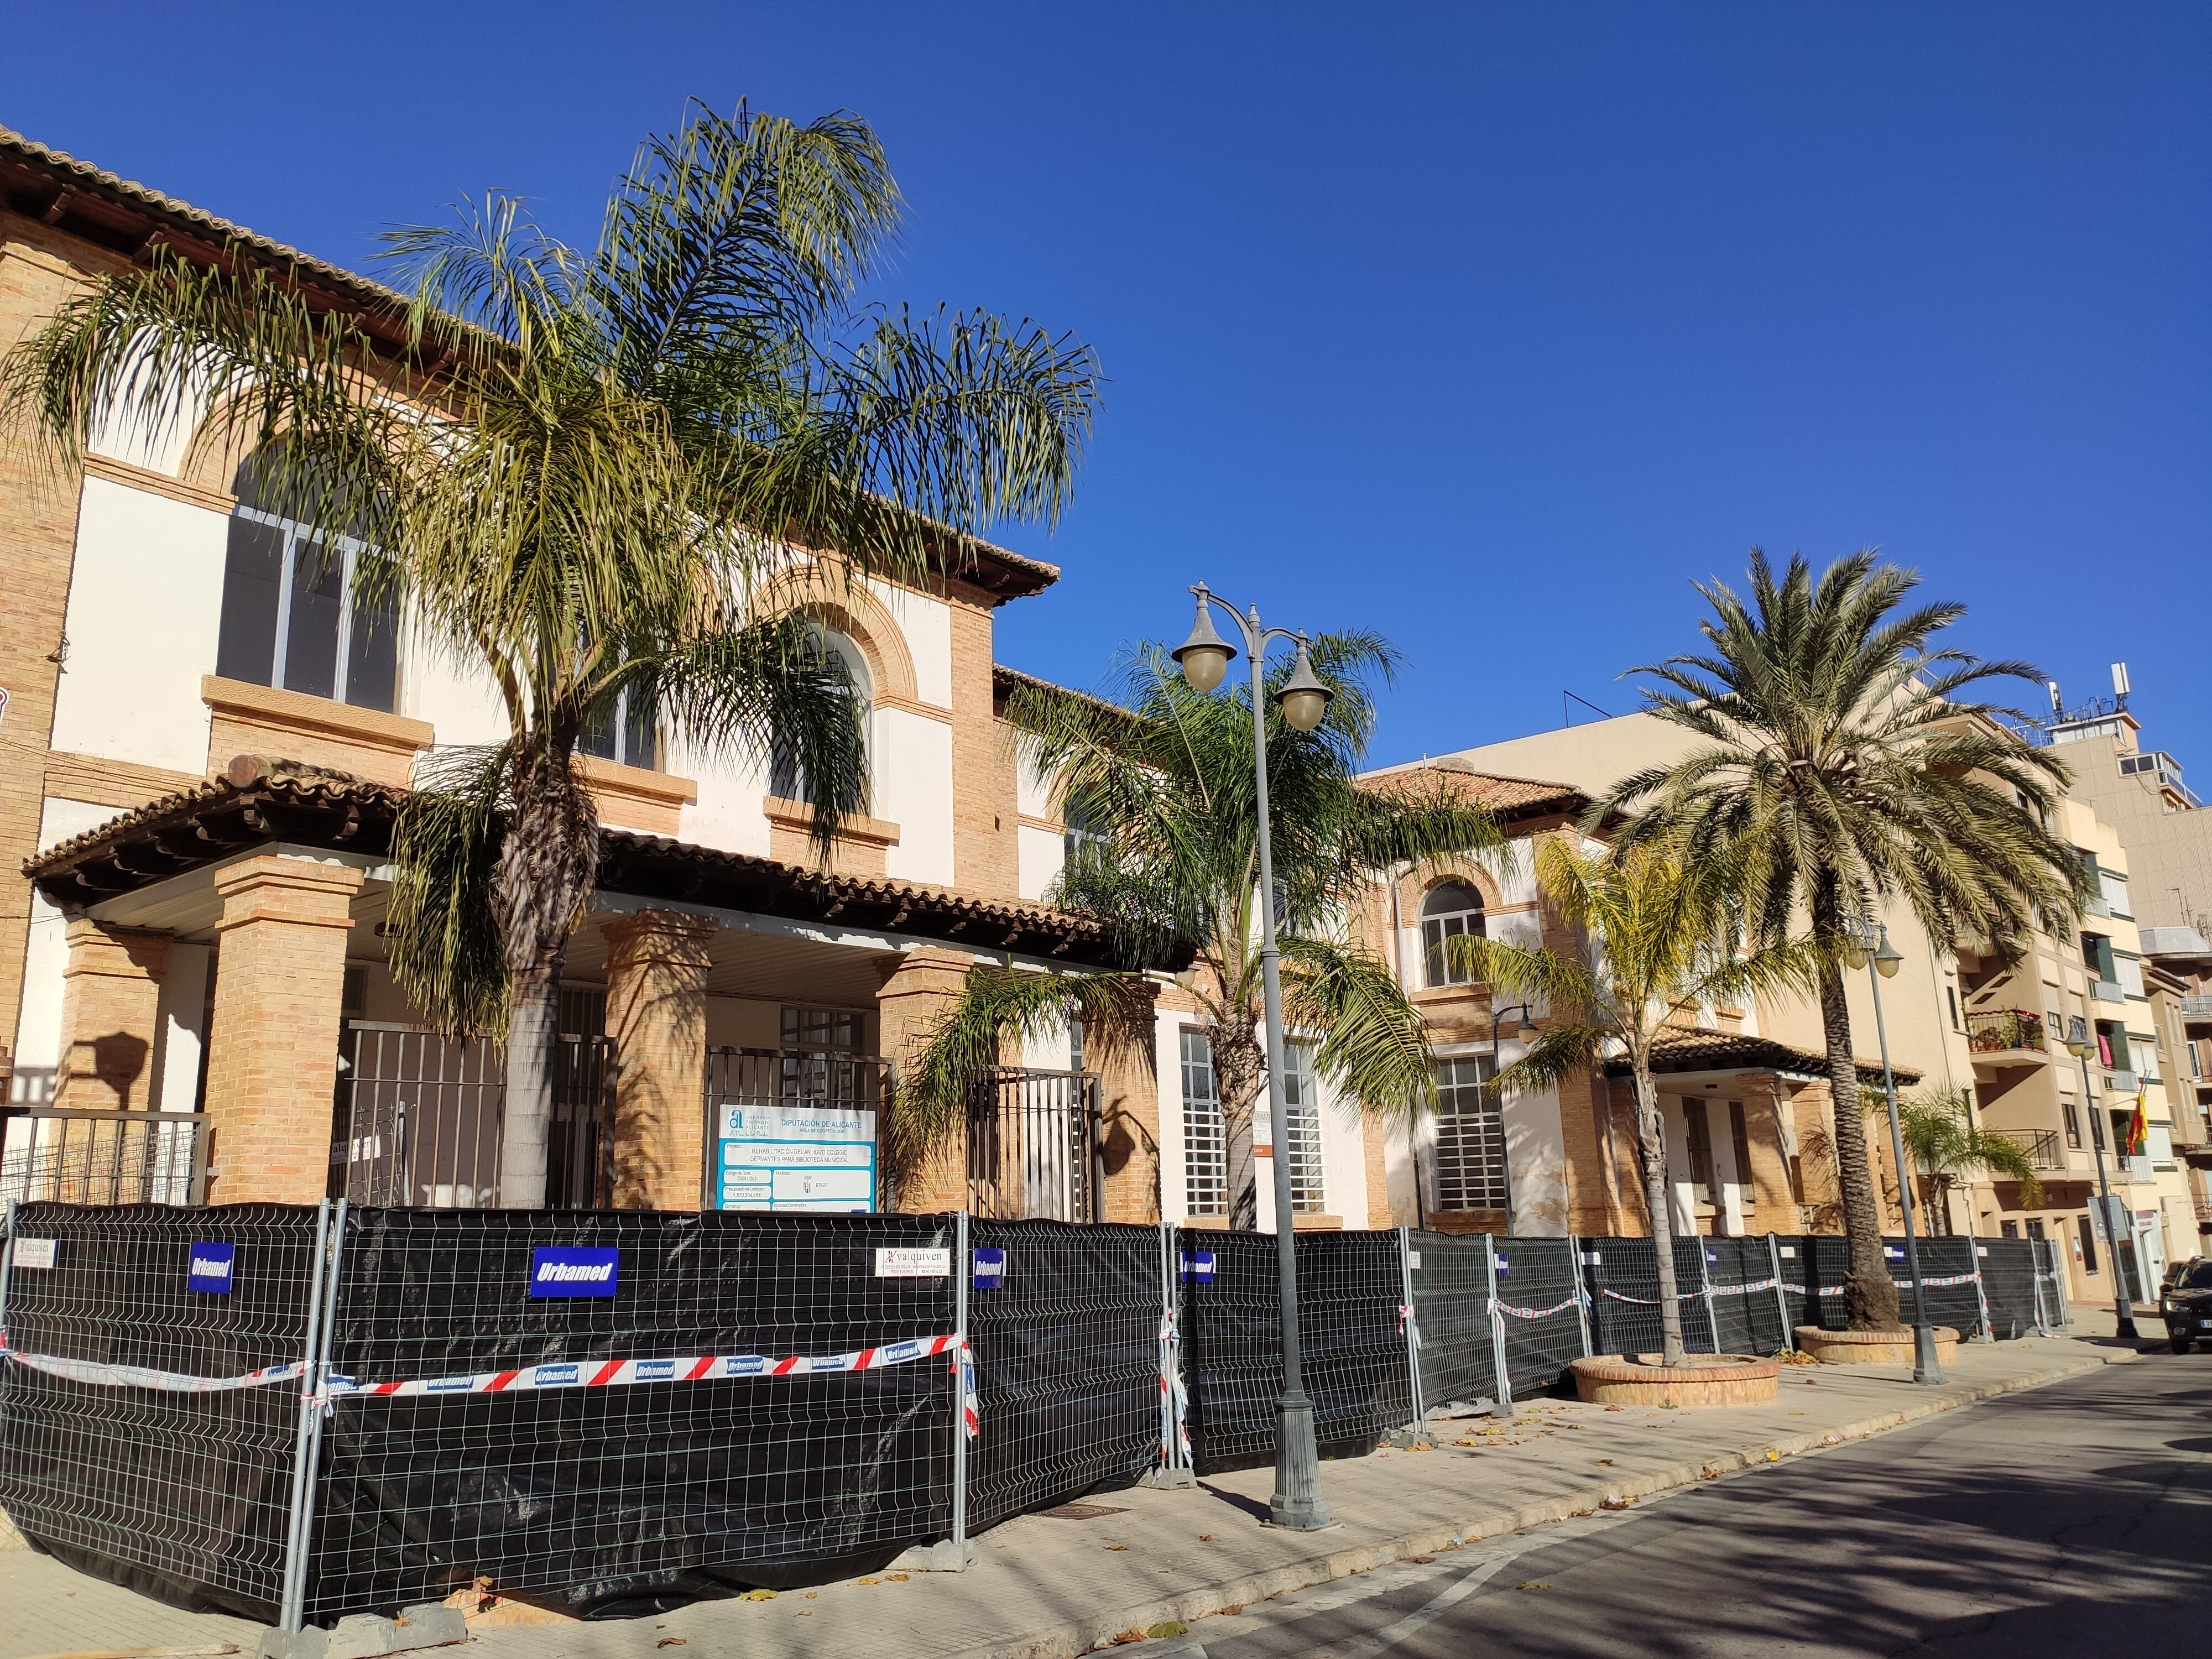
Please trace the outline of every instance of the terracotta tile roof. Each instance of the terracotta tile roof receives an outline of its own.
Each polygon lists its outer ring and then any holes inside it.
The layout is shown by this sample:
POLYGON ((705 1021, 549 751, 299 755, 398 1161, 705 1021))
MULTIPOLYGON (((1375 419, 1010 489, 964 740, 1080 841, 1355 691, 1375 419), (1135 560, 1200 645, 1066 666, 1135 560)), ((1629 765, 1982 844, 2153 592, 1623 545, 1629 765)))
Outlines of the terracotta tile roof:
POLYGON ((1368 787, 1381 791, 1440 785, 1486 808, 1508 822, 1555 814, 1576 817, 1591 804, 1589 797, 1570 784, 1478 772, 1460 760, 1446 758, 1370 775, 1364 781, 1368 787))
MULTIPOLYGON (((1772 1039, 1744 1033, 1675 1028, 1662 1033, 1653 1044, 1653 1070, 1659 1074, 1709 1071, 1775 1070, 1826 1079, 1828 1070, 1826 1054, 1814 1054, 1772 1039)), ((1861 1059, 1856 1061, 1863 1084, 1880 1085, 1882 1075, 1881 1063, 1861 1059)), ((1896 1081, 1902 1088, 1920 1082, 1921 1073, 1908 1067, 1893 1067, 1896 1081)), ((1626 1060, 1615 1058, 1606 1065, 1608 1076, 1625 1077, 1630 1073, 1626 1060)))
MULTIPOLYGON (((974 896, 922 884, 835 874, 757 856, 719 851, 659 836, 611 829, 603 834, 599 885, 610 892, 901 933, 984 952, 1010 951, 1095 969, 1123 965, 1115 939, 1097 919, 1035 902, 974 896)), ((317 768, 241 756, 222 778, 157 800, 27 859, 22 870, 46 897, 60 907, 82 908, 204 867, 257 845, 282 842, 380 855, 388 852, 392 820, 407 792, 317 768)), ((1188 963, 1187 951, 1148 965, 1176 970, 1188 963)))

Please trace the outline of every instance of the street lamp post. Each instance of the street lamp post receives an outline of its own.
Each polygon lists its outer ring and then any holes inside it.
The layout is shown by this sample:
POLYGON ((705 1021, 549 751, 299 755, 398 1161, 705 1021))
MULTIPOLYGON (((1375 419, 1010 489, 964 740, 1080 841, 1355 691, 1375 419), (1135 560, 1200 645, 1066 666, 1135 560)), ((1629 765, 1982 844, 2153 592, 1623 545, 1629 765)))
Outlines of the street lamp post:
POLYGON ((2111 1255, 2117 1337, 2132 1340, 2137 1337, 2122 1261, 2111 1188, 2104 1154, 2104 1123, 2098 1115, 2100 1109, 2091 1097, 2087 1056, 2094 1046, 2085 1018, 2077 1014, 2070 1018, 2065 1044, 2081 1065, 2084 1109, 2090 1114, 2091 1139, 2100 1189, 2100 1201, 2104 1212, 2107 1251, 2111 1255))
MULTIPOLYGON (((1516 1039, 1525 1045, 1534 1042, 1540 1034, 1533 1021, 1533 1006, 1525 1001, 1516 1005, 1506 1005, 1505 1008, 1492 1007, 1491 1055, 1494 1071, 1492 1086, 1495 1088, 1495 1070, 1501 1069, 1498 1049, 1503 1013, 1512 1011, 1520 1016, 1516 1030, 1516 1039)), ((1513 1236, 1515 1222, 1509 1148, 1505 1139, 1502 1094, 1499 1098, 1500 1148, 1507 1237, 1513 1236)))
POLYGON ((1249 662, 1255 744, 1258 874, 1263 933, 1261 955, 1273 1175, 1279 1279, 1283 1388, 1278 1401, 1276 1483, 1269 1510, 1273 1524, 1291 1529, 1316 1529, 1330 1523, 1321 1487, 1314 1412, 1303 1384, 1288 1123, 1285 1103, 1280 977, 1268 810, 1264 659, 1269 644, 1278 639, 1295 641, 1297 652, 1291 676, 1275 696, 1285 722, 1297 732, 1310 732, 1320 724, 1334 694, 1313 672, 1305 635, 1264 626, 1255 605, 1243 615, 1200 583, 1191 588, 1197 599, 1195 623, 1188 639, 1172 653, 1191 688, 1206 694, 1218 686, 1237 648, 1214 629, 1210 610, 1217 605, 1237 624, 1249 662))
POLYGON ((1910 1171, 1905 1152, 1893 1072, 1887 1048, 1880 981, 1894 976, 1903 959, 1887 939, 1886 926, 1862 920, 1853 920, 1845 954, 1851 968, 1869 968, 1884 1077, 1887 1114, 1899 1183, 1908 1266, 1914 1303, 1914 1382, 1936 1383, 1944 1380, 1925 1304, 1924 1288, 1917 1253, 1910 1171))

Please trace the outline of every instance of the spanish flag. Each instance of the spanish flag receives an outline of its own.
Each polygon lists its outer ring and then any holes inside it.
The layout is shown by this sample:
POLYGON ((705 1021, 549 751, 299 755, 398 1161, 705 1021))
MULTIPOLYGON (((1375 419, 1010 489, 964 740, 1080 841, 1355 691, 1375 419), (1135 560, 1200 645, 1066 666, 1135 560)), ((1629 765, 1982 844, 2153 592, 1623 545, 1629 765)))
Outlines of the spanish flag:
POLYGON ((2131 1158, 2146 1156, 2147 1152, 2147 1125, 2144 1091, 2139 1088, 2135 1109, 2128 1125, 2126 1154, 2131 1158))

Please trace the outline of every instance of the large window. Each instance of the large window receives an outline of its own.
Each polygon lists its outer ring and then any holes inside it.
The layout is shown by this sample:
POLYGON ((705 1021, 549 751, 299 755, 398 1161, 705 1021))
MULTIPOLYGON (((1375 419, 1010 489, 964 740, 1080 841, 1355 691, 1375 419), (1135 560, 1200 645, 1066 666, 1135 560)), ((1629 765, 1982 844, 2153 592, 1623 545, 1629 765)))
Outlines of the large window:
POLYGON ((1432 890, 1424 900, 1420 914, 1426 984, 1431 988, 1472 983, 1474 978, 1463 965, 1448 959, 1444 941, 1452 938, 1484 935, 1485 924, 1481 896, 1473 888, 1462 883, 1447 882, 1432 890))
POLYGON ((1286 1044, 1285 1091, 1287 1130, 1285 1139, 1290 1165, 1293 1212, 1317 1213, 1325 1210, 1318 1084, 1313 1070, 1313 1051, 1310 1043, 1294 1042, 1286 1044))
MULTIPOLYGON (((842 633, 817 626, 815 631, 817 642, 844 665, 863 742, 863 808, 868 798, 869 757, 866 746, 872 686, 865 656, 855 641, 842 633)), ((805 800, 811 792, 799 756, 781 751, 772 758, 770 793, 786 799, 805 800)))
POLYGON ((1682 1103, 1686 1130, 1686 1143, 1694 1201, 1709 1205, 1716 1203, 1716 1183, 1710 1126, 1705 1102, 1691 1098, 1682 1103))
POLYGON ((239 504, 230 519, 216 671, 223 677, 389 712, 396 706, 398 597, 388 586, 372 601, 360 596, 359 580, 376 552, 356 537, 328 532, 270 510, 274 499, 255 457, 239 468, 234 484, 239 504))
POLYGON ((1478 1055, 1439 1060, 1435 1072, 1438 1098, 1432 1186, 1436 1210, 1503 1211, 1507 1202, 1504 1139, 1498 1093, 1490 1084, 1496 1070, 1490 1056, 1478 1055))
POLYGON ((621 764, 650 769, 658 766, 657 720, 654 708, 645 696, 633 688, 623 690, 613 707, 601 710, 578 734, 577 747, 580 752, 621 764))
POLYGON ((1181 1032, 1181 1065, 1187 1214, 1193 1216, 1223 1216, 1229 1213, 1225 1126, 1212 1060, 1210 1036, 1204 1030, 1185 1028, 1181 1032))

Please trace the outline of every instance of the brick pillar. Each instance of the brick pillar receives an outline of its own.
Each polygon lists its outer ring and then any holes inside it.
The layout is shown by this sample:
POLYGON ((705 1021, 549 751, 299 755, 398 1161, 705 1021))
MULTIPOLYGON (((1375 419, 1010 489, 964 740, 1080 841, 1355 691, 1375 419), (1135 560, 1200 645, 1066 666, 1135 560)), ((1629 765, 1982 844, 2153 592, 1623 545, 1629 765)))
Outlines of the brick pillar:
POLYGON ((1790 1107, 1795 1113, 1800 1152, 1800 1169, 1804 1203, 1810 1213, 1809 1231, 1839 1234, 1844 1228, 1832 1126, 1831 1086, 1826 1079, 1799 1087, 1790 1107))
POLYGON ((63 1037, 57 1105, 75 1109, 145 1109, 150 1107, 161 981, 167 968, 172 937, 165 933, 112 928, 80 915, 67 922, 68 961, 64 972, 63 1037))
POLYGON ((1771 1075, 1747 1074, 1741 1083, 1747 1139, 1752 1164, 1751 1182, 1756 1212, 1753 1221, 1758 1231, 1796 1232, 1799 1222, 1797 1205, 1790 1184, 1780 1126, 1780 1113, 1790 1110, 1784 1085, 1771 1075))
MULTIPOLYGON (((958 996, 973 963, 969 955, 932 946, 910 951, 888 965, 877 999, 879 1023, 878 1051, 891 1063, 896 1084, 903 1085, 930 1027, 949 1003, 958 996)), ((935 1212, 964 1208, 968 1201, 964 1123, 958 1125, 913 1169, 899 1171, 898 1208, 906 1212, 935 1212)))
POLYGON ((1100 1218, 1104 1221, 1152 1224, 1158 1222, 1160 1190, 1159 1097, 1152 988, 1147 986, 1141 1008, 1131 1016, 1129 1030, 1118 1041, 1086 1030, 1085 1054, 1097 1055, 1094 1066, 1099 1076, 1099 1133, 1105 1176, 1100 1218))
POLYGON ((315 1202, 327 1188, 349 908, 365 878, 358 869, 281 855, 259 855, 218 871, 214 880, 222 902, 206 1101, 212 1131, 210 1202, 315 1202))
POLYGON ((616 1067, 613 1201, 617 1207, 696 1211, 702 1207, 705 1177, 705 977, 710 964, 709 948, 719 927, 710 920, 683 913, 648 910, 606 920, 601 924, 607 947, 606 1031, 614 1046, 616 1067))

